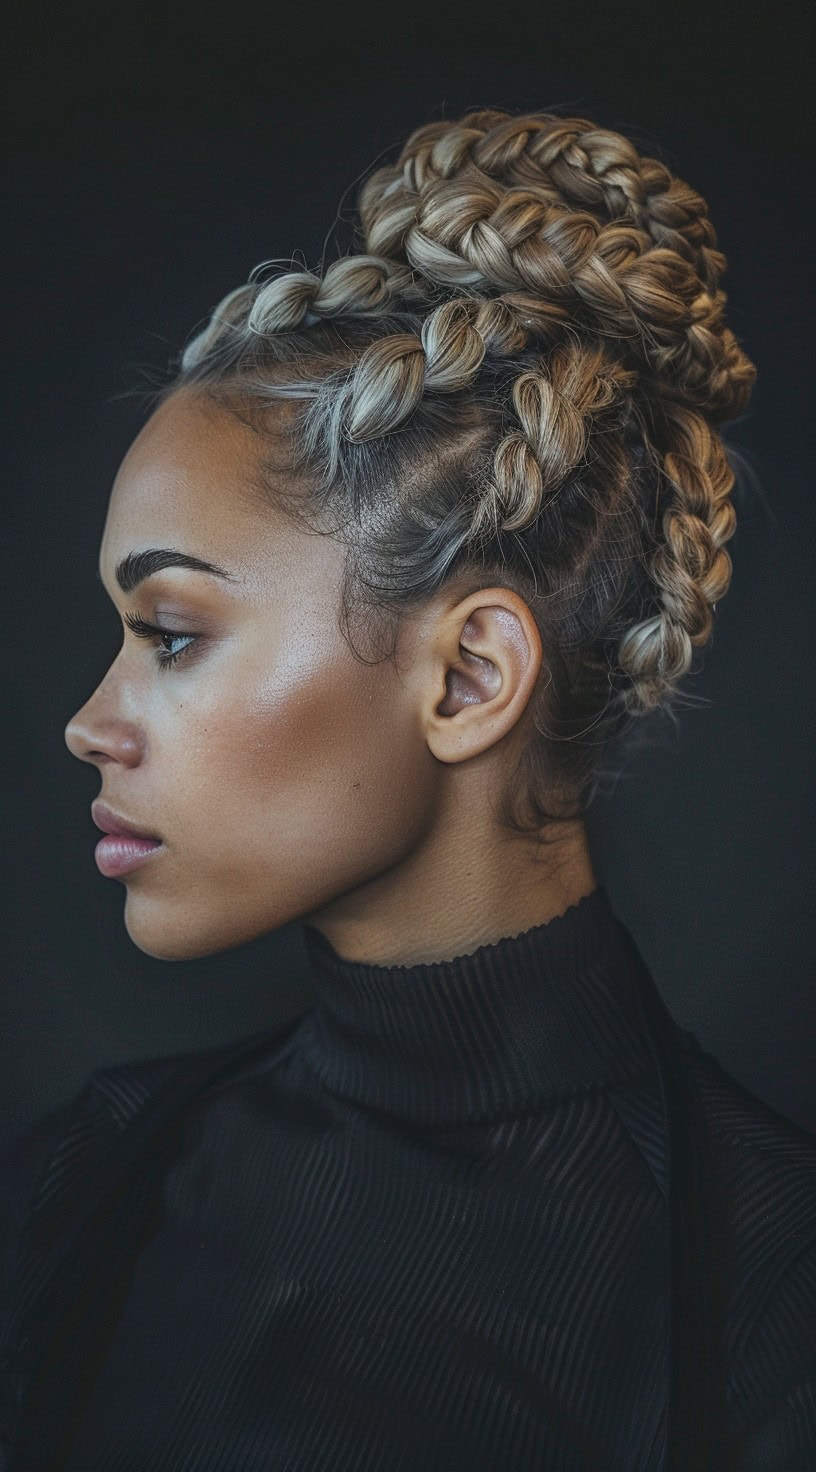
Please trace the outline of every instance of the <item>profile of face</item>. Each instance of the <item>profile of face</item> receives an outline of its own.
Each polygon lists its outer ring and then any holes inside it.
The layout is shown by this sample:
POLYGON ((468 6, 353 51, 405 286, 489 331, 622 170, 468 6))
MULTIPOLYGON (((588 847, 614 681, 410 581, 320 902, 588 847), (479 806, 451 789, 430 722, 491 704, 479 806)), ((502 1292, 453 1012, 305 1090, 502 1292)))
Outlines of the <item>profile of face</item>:
POLYGON ((139 949, 166 960, 206 955, 250 940, 293 920, 353 913, 364 897, 384 893, 411 870, 432 887, 463 856, 490 815, 488 796, 508 758, 540 669, 542 645, 525 601, 505 587, 462 593, 450 588, 400 624, 395 657, 365 662, 350 649, 338 620, 345 547, 334 537, 310 534, 279 513, 248 472, 264 447, 255 431, 212 401, 185 388, 157 408, 127 451, 114 481, 100 549, 100 576, 125 625, 121 648, 98 686, 66 726, 65 739, 73 755, 100 768, 100 799, 115 815, 161 841, 144 861, 124 875, 126 930, 139 949), (175 565, 148 572, 133 556, 157 549, 192 556, 227 575, 175 565), (162 631, 150 638, 135 632, 126 619, 135 614, 162 631))

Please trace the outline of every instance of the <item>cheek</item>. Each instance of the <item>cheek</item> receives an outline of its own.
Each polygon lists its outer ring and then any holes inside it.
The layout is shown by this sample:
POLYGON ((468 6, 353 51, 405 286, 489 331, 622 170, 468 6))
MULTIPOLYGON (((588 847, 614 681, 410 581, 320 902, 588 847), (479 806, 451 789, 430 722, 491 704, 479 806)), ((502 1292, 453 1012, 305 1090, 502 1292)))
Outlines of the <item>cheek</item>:
POLYGON ((188 774, 183 786, 185 813, 178 812, 179 824, 195 851, 197 872, 233 893, 286 893, 295 909, 341 891, 396 861, 424 829, 436 789, 438 770, 390 662, 366 666, 345 652, 315 667, 276 671, 245 669, 230 698, 196 718, 195 729, 187 731, 188 774))

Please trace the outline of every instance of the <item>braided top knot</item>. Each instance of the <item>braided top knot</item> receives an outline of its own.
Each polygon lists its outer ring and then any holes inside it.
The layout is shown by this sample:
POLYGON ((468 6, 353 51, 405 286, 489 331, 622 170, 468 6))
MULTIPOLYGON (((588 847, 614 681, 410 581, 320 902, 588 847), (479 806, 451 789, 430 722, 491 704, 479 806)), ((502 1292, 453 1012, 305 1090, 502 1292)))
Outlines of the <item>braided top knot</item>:
POLYGON ((628 343, 634 357, 716 421, 733 417, 744 409, 755 374, 722 319, 726 296, 717 286, 726 266, 703 198, 656 159, 640 157, 627 138, 578 118, 561 119, 547 113, 514 116, 496 110, 471 112, 456 123, 437 121, 413 132, 396 163, 373 172, 361 190, 358 207, 368 249, 417 267, 429 281, 483 291, 527 289, 549 303, 565 308, 565 320, 628 343))
POLYGON ((704 198, 655 158, 642 157, 627 138, 584 119, 538 112, 516 115, 488 108, 420 127, 409 136, 396 162, 373 171, 358 193, 358 252, 334 262, 321 274, 293 271, 242 286, 227 295, 182 356, 182 371, 197 372, 228 340, 240 355, 252 342, 273 350, 278 362, 314 353, 329 360, 322 387, 312 382, 302 395, 316 398, 306 437, 333 472, 352 474, 345 449, 394 436, 421 418, 424 403, 448 401, 451 425, 464 402, 484 404, 484 383, 494 395, 488 473, 469 476, 462 465, 460 504, 449 513, 466 547, 485 546, 511 534, 528 535, 524 557, 552 573, 547 611, 552 638, 564 648, 606 649, 609 665, 626 678, 619 692, 625 710, 651 710, 684 672, 711 631, 712 607, 730 585, 731 561, 724 546, 737 522, 729 496, 735 479, 715 426, 745 410, 757 372, 724 322, 725 295, 719 284, 726 266, 704 198), (630 558, 646 567, 651 593, 624 591, 614 533, 623 525, 638 528, 639 545, 630 558), (610 595, 605 610, 583 625, 567 609, 566 589, 593 580, 610 595), (352 323, 371 325, 365 333, 326 335, 352 323))

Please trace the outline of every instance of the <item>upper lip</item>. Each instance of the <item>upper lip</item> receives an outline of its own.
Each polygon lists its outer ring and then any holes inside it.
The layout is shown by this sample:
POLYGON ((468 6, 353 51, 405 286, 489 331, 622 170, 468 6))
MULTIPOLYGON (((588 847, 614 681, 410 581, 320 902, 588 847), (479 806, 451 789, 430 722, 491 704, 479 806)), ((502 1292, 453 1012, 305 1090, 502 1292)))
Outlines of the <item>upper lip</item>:
POLYGON ((113 812, 104 802, 97 800, 92 803, 91 812, 93 822, 104 832, 110 834, 125 834, 160 841, 156 835, 113 812))

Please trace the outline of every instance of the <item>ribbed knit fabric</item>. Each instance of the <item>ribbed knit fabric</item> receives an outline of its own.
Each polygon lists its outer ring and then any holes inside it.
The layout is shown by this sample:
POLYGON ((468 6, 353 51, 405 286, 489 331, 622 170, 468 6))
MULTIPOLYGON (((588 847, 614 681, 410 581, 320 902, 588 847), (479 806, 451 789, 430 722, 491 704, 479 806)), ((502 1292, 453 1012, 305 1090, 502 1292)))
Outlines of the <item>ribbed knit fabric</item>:
MULTIPOLYGON (((317 929, 303 928, 316 1004, 184 1111, 129 1276, 97 1313, 103 1327, 57 1459, 33 1465, 14 1449, 25 1349, 47 1307, 44 1266, 54 1234, 82 1207, 91 1171, 113 1158, 160 1088, 184 1065, 184 1055, 98 1070, 80 1095, 30 1132, 2 1160, 7 1279, 1 1472, 422 1472, 657 1472, 664 1466, 667 1359, 665 1134, 658 1081, 638 999, 655 982, 602 885, 552 921, 445 962, 382 967, 341 958, 317 929)), ((725 1472, 816 1472, 816 1138, 757 1099, 700 1049, 690 1053, 726 1211, 725 1261, 727 1398, 717 1465, 725 1472)))

